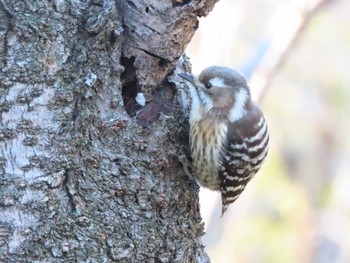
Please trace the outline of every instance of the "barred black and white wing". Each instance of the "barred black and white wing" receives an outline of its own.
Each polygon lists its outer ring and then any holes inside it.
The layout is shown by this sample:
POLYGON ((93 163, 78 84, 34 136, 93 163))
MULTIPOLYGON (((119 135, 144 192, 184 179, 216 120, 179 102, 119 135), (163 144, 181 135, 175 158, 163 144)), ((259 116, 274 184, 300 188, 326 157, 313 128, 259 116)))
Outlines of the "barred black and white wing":
POLYGON ((268 146, 269 136, 266 122, 261 112, 257 106, 253 104, 246 116, 233 123, 229 123, 228 128, 227 137, 222 156, 219 172, 221 183, 222 209, 222 216, 229 205, 237 199, 243 191, 248 183, 260 168, 268 152, 268 146))

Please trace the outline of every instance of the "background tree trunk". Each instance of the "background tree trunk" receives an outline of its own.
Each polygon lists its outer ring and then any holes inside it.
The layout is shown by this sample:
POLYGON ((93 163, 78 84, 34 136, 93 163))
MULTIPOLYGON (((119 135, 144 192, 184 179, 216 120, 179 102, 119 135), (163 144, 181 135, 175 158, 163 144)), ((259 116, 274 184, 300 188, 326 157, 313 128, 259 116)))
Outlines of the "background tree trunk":
POLYGON ((197 26, 197 16, 205 16, 218 0, 169 0, 165 1, 145 0, 65 1, 53 0, 22 1, 0 0, 0 108, 1 112, 0 147, 1 178, 0 183, 0 262, 110 262, 209 262, 200 240, 203 230, 198 205, 198 187, 193 179, 185 175, 177 157, 185 153, 187 144, 186 117, 176 99, 177 76, 173 72, 188 71, 190 66, 182 54, 197 26))

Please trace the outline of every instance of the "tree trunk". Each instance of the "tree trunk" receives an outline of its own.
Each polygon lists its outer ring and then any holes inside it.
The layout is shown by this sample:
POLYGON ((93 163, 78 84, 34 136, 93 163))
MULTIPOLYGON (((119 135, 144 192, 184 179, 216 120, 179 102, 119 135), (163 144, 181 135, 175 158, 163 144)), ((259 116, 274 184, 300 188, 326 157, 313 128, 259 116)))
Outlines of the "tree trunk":
POLYGON ((190 65, 182 55, 197 26, 197 16, 206 15, 218 0, 164 0, 107 0, 75 1, 46 0, 27 1, 0 0, 0 108, 1 112, 0 145, 0 262, 209 262, 200 240, 203 230, 198 205, 198 185, 184 173, 178 158, 186 153, 187 144, 186 115, 176 99, 178 80, 174 72, 189 71, 190 65))

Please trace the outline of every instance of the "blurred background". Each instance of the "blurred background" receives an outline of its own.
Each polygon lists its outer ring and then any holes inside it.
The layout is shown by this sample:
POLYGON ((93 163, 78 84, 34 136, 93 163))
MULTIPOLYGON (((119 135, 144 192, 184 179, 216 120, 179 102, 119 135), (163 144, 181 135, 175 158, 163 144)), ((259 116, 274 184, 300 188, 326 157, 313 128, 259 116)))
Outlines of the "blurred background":
POLYGON ((200 195, 202 216, 205 223, 206 233, 202 240, 213 263, 317 263, 350 262, 350 38, 350 0, 221 0, 207 18, 200 19, 200 27, 186 52, 192 62, 194 75, 210 65, 225 65, 239 70, 247 77, 254 99, 259 102, 269 123, 270 135, 270 151, 263 167, 238 200, 229 208, 224 217, 220 219, 221 201, 219 194, 202 188, 200 195))

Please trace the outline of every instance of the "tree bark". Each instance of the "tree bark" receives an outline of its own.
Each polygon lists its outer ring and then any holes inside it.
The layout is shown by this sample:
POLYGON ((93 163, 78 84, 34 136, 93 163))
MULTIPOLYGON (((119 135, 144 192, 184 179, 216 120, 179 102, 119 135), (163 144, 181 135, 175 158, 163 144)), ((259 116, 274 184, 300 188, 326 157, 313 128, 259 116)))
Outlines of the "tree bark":
POLYGON ((165 1, 145 0, 116 0, 69 1, 49 0, 24 1, 0 0, 0 108, 1 112, 0 145, 0 262, 210 262, 200 242, 203 231, 198 205, 198 187, 194 179, 185 175, 178 158, 187 152, 187 137, 186 116, 176 98, 179 81, 174 72, 189 71, 190 66, 183 52, 198 24, 197 17, 206 15, 218 0, 169 0, 165 1))

